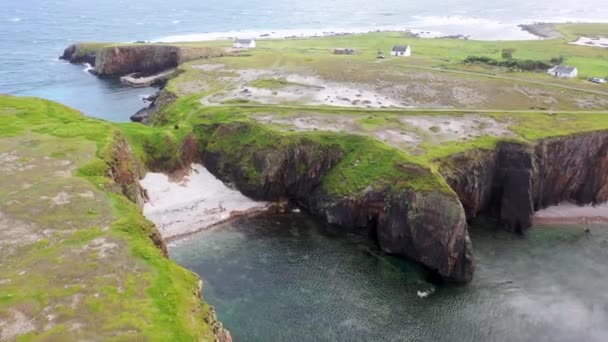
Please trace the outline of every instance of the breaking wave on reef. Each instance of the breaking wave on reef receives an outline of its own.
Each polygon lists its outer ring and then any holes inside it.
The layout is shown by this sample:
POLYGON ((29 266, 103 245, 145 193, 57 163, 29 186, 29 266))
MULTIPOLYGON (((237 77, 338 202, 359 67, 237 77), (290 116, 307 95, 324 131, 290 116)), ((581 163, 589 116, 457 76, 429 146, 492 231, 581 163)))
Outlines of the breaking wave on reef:
POLYGON ((88 72, 93 69, 93 67, 88 63, 84 63, 84 65, 83 72, 89 73, 88 72))

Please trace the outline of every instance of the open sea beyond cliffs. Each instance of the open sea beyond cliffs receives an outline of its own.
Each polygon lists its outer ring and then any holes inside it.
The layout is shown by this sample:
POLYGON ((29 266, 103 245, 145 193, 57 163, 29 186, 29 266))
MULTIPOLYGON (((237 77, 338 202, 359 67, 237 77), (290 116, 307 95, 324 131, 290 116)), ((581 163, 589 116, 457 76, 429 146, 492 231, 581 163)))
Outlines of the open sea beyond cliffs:
POLYGON ((412 29, 434 35, 464 34, 476 39, 529 39, 533 37, 517 28, 517 24, 539 21, 607 21, 608 9, 604 0, 589 0, 577 2, 575 7, 569 0, 495 2, 464 0, 446 2, 441 0, 421 1, 390 0, 371 2, 363 0, 333 1, 314 0, 302 2, 262 0, 244 1, 240 0, 210 1, 180 0, 171 1, 157 0, 138 1, 122 0, 94 3, 78 0, 5 0, 0 7, 0 93, 35 96, 51 99, 79 109, 88 115, 116 121, 128 121, 129 116, 143 106, 141 96, 153 93, 155 89, 129 89, 118 83, 101 81, 84 72, 84 67, 71 65, 57 59, 65 47, 76 41, 176 41, 234 36, 251 37, 267 34, 277 37, 304 34, 310 35, 328 32, 362 32, 381 29, 412 29))

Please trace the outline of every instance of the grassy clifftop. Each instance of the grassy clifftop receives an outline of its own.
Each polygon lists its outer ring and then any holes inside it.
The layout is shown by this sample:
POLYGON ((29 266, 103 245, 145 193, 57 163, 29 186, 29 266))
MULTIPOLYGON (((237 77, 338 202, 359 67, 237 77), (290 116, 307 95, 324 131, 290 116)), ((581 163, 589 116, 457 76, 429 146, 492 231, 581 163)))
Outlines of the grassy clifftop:
POLYGON ((0 96, 0 231, 0 339, 41 340, 83 340, 92 339, 115 340, 216 340, 208 323, 209 307, 197 297, 198 277, 165 257, 161 248, 154 244, 159 242, 155 227, 143 217, 139 208, 122 194, 123 186, 137 180, 137 156, 146 151, 153 157, 155 146, 170 146, 171 135, 156 136, 155 130, 133 125, 120 126, 84 117, 78 112, 52 102, 38 99, 0 96), (124 141, 127 136, 137 136, 142 143, 131 148, 124 141))

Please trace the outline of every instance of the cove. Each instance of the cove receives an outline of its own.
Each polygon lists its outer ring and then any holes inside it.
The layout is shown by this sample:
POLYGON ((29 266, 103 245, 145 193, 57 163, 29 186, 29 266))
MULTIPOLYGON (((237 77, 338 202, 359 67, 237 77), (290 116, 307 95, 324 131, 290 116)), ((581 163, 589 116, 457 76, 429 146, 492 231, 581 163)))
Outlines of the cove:
POLYGON ((608 274, 608 226, 588 226, 591 232, 586 234, 582 227, 550 226, 531 230, 525 238, 517 237, 488 222, 478 222, 469 228, 476 251, 477 273, 468 286, 433 285, 427 282, 425 271, 413 262, 384 254, 365 237, 346 233, 335 226, 325 224, 303 213, 286 213, 243 218, 170 244, 170 254, 177 262, 199 274, 204 280, 204 296, 216 308, 219 318, 231 332, 236 341, 478 341, 485 340, 508 341, 605 341, 608 337, 608 295, 605 290, 608 274))

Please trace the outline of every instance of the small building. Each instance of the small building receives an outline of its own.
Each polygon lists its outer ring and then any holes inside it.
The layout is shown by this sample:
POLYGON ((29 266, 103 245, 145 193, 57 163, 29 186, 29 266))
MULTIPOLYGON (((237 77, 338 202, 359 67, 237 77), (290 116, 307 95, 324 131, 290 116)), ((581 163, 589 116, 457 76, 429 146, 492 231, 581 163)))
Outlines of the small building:
POLYGON ((256 43, 254 39, 235 39, 233 43, 233 48, 244 49, 256 48, 256 43))
POLYGON ((401 56, 406 57, 411 56, 411 47, 408 45, 397 45, 393 47, 391 51, 391 56, 401 56))
POLYGON ((335 48, 333 52, 334 54, 347 55, 353 55, 357 52, 356 51, 355 49, 345 48, 335 48))
POLYGON ((549 74, 556 77, 565 78, 574 78, 578 76, 578 71, 576 67, 574 67, 557 65, 552 68, 548 70, 548 74, 549 74))

